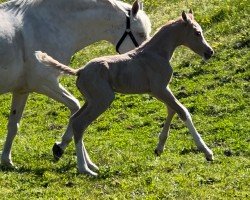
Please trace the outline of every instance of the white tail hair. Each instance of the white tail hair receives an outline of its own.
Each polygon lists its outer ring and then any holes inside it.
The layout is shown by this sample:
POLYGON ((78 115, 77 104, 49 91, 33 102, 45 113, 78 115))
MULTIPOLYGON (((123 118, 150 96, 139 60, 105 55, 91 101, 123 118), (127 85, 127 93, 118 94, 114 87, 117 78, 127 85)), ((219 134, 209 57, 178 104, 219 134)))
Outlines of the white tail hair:
POLYGON ((49 66, 59 70, 60 71, 65 74, 72 75, 77 75, 78 70, 76 69, 74 69, 61 63, 54 59, 52 57, 45 53, 40 51, 35 51, 35 55, 38 61, 43 64, 47 66, 49 66))

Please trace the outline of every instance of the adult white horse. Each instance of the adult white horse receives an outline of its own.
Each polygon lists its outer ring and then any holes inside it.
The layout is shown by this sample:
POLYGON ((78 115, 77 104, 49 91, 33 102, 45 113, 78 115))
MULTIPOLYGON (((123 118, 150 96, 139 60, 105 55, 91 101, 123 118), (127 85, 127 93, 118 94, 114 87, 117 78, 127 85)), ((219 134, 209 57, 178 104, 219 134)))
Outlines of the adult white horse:
MULTIPOLYGON (((11 148, 29 93, 34 92, 44 94, 63 104, 69 108, 72 114, 76 112, 80 107, 79 101, 61 85, 58 82, 57 78, 60 73, 56 69, 46 68, 37 61, 34 55, 34 50, 41 50, 45 51, 62 62, 68 64, 72 55, 79 50, 90 44, 100 40, 107 40, 116 46, 117 51, 122 53, 132 49, 140 44, 148 38, 151 30, 151 25, 149 19, 146 14, 142 11, 140 3, 136 0, 132 6, 126 3, 115 0, 28 0, 13 0, 0 5, 0 94, 10 92, 13 94, 12 103, 8 125, 8 132, 1 158, 1 164, 8 167, 13 166, 11 155, 11 148)), ((69 126, 62 137, 62 141, 54 145, 53 151, 55 157, 59 158, 68 144, 72 139, 72 128, 69 126)))

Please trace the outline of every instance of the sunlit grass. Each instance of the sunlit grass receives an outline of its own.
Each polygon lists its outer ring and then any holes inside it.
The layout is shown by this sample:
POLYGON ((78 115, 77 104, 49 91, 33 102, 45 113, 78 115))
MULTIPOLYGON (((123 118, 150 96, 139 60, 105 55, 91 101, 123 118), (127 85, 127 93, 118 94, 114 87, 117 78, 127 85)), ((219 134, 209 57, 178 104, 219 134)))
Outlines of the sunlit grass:
MULTIPOLYGON (((62 105, 44 96, 35 94, 31 95, 25 110, 20 129, 13 146, 13 160, 18 169, 11 171, 0 171, 0 199, 174 199, 249 199, 250 156, 249 137, 250 124, 249 119, 250 112, 249 59, 249 3, 245 0, 238 0, 188 1, 189 7, 185 1, 145 0, 145 8, 149 13, 152 23, 154 32, 169 20, 178 17, 183 10, 193 9, 197 20, 202 25, 207 39, 215 51, 215 55, 209 62, 205 62, 191 51, 184 48, 179 48, 174 55, 171 63, 174 69, 174 77, 170 86, 174 93, 191 112, 196 127, 215 154, 215 162, 206 162, 202 153, 198 153, 189 133, 178 117, 174 118, 169 139, 165 151, 161 157, 155 157, 153 151, 157 144, 158 136, 166 116, 166 110, 164 105, 148 95, 117 95, 109 110, 105 113, 87 129, 84 140, 93 160, 100 168, 100 174, 98 178, 91 178, 77 173, 76 168, 75 150, 73 142, 66 151, 63 159, 56 163, 52 159, 51 149, 54 142, 59 140, 67 125, 69 111, 62 105)), ((106 42, 101 42, 84 49, 73 56, 71 65, 76 68, 87 63, 91 58, 115 53, 114 48, 106 42)), ((1 95, 0 132, 0 147, 4 144, 11 95, 1 95)), ((62 76, 61 81, 83 104, 83 98, 75 87, 75 78, 62 76)))

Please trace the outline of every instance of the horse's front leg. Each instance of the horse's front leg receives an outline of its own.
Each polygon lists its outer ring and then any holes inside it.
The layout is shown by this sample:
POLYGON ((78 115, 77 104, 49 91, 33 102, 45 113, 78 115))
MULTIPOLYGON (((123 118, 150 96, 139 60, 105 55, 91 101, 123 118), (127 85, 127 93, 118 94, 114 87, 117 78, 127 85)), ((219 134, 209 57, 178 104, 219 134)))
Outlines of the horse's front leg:
POLYGON ((167 139, 169 135, 169 131, 171 122, 175 113, 175 112, 172 108, 168 106, 168 117, 167 115, 166 121, 162 130, 160 134, 159 135, 159 141, 157 146, 155 150, 155 154, 158 156, 160 156, 164 150, 165 144, 167 139))
POLYGON ((20 120, 22 116, 23 111, 29 94, 27 93, 23 94, 13 93, 12 100, 12 104, 9 118, 8 127, 8 131, 2 154, 1 157, 1 165, 5 167, 13 167, 13 165, 11 157, 11 148, 13 143, 14 137, 15 137, 17 133, 20 120))
POLYGON ((187 109, 176 99, 169 88, 166 88, 166 89, 158 91, 155 94, 155 96, 166 104, 174 110, 179 116, 186 125, 188 128, 199 150, 203 151, 207 160, 210 161, 214 160, 213 159, 213 153, 207 146, 200 135, 197 131, 193 124, 191 116, 187 109))

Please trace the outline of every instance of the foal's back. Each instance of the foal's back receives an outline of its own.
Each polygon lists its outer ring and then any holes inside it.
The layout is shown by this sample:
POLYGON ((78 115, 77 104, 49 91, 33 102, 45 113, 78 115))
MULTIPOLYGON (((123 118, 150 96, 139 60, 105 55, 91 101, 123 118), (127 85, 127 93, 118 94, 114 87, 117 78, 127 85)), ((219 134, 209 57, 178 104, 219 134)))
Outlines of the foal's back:
POLYGON ((112 89, 116 92, 123 93, 145 93, 149 92, 149 76, 148 78, 150 72, 142 55, 139 55, 136 51, 132 51, 121 55, 107 56, 95 59, 90 62, 78 72, 79 76, 80 77, 87 82, 87 80, 92 82, 96 81, 103 80, 107 81, 112 89))

